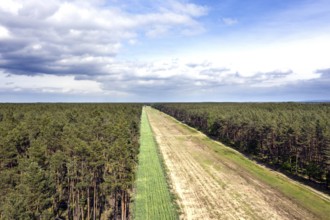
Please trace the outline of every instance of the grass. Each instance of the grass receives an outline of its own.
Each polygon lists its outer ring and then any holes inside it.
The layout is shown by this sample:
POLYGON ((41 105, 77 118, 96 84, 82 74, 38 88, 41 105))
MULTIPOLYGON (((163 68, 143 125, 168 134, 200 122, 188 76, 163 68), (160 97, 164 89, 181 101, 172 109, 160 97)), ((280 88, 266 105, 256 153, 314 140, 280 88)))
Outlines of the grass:
POLYGON ((154 139, 153 134, 144 108, 143 110, 141 120, 140 150, 139 156, 139 160, 136 183, 136 192, 134 202, 133 218, 136 220, 155 220, 153 219, 165 220, 178 219, 178 215, 175 208, 167 182, 166 177, 160 156, 157 150, 157 145, 154 139))
POLYGON ((210 149, 211 148, 221 158, 230 160, 237 164, 244 170, 270 186, 280 192, 285 196, 289 198, 297 203, 301 206, 308 210, 312 213, 319 219, 329 219, 330 213, 330 201, 322 198, 317 194, 308 188, 302 185, 289 180, 288 178, 281 175, 255 163, 236 151, 218 142, 212 140, 206 137, 204 139, 210 149))

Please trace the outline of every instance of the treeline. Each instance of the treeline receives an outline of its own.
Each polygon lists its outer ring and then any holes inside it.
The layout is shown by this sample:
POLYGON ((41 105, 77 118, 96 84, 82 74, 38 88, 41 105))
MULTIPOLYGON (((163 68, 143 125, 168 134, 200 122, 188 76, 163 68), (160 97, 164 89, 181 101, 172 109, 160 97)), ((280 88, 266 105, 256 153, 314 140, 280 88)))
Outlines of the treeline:
POLYGON ((133 186, 139 148, 139 130, 142 105, 136 104, 0 104, 0 219, 127 219, 129 215, 129 204, 133 186))
POLYGON ((319 185, 325 185, 329 190, 330 184, 330 103, 324 103, 317 104, 313 103, 264 103, 191 103, 181 104, 169 103, 167 104, 155 104, 154 107, 203 132, 213 138, 219 140, 252 157, 257 160, 290 174, 308 179, 319 185))

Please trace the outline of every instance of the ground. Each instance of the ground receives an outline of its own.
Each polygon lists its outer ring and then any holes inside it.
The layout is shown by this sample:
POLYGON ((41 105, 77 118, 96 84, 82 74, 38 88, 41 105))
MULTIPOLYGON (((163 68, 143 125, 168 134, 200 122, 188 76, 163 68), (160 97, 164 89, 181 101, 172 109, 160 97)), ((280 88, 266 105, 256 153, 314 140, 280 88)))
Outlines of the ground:
POLYGON ((330 208, 330 200, 328 196, 315 192, 304 186, 276 172, 267 169, 245 158, 237 152, 219 143, 212 141, 201 133, 182 124, 169 116, 151 108, 145 108, 154 134, 165 162, 172 187, 178 197, 177 202, 182 211, 180 219, 324 219, 328 216, 330 208), (306 204, 315 200, 316 207, 314 211, 313 204, 310 209, 306 204), (287 189, 288 193, 280 188, 287 189), (305 198, 310 201, 301 201, 305 198), (291 190, 293 195, 290 195, 291 190))

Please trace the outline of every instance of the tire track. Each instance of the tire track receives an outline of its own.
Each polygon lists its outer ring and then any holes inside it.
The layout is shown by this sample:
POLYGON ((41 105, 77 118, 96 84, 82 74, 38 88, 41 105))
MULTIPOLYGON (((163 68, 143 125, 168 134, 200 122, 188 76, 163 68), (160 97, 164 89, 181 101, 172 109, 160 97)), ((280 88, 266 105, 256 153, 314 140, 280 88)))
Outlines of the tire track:
POLYGON ((225 158, 221 158, 209 149, 203 142, 201 133, 193 133, 189 130, 184 128, 176 122, 164 114, 154 110, 148 109, 149 120, 165 161, 173 187, 179 198, 178 202, 183 212, 181 219, 313 219, 314 216, 301 208, 292 201, 283 196, 274 189, 256 179, 237 165, 225 158))

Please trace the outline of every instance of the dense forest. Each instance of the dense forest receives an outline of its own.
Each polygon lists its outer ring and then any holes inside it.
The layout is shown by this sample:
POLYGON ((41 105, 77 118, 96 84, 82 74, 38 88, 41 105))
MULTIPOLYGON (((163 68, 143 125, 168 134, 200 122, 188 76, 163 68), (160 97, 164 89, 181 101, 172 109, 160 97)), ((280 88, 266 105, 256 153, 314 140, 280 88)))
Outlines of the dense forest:
POLYGON ((324 103, 226 103, 186 103, 184 104, 172 103, 166 104, 155 104, 154 107, 203 132, 214 139, 219 140, 225 143, 243 153, 255 159, 289 174, 301 178, 306 178, 320 186, 324 185, 328 190, 330 186, 330 103, 324 103))
POLYGON ((129 215, 129 203, 135 176, 135 170, 137 163, 137 156, 139 149, 139 130, 142 105, 136 104, 0 104, 0 219, 127 219, 129 215))

